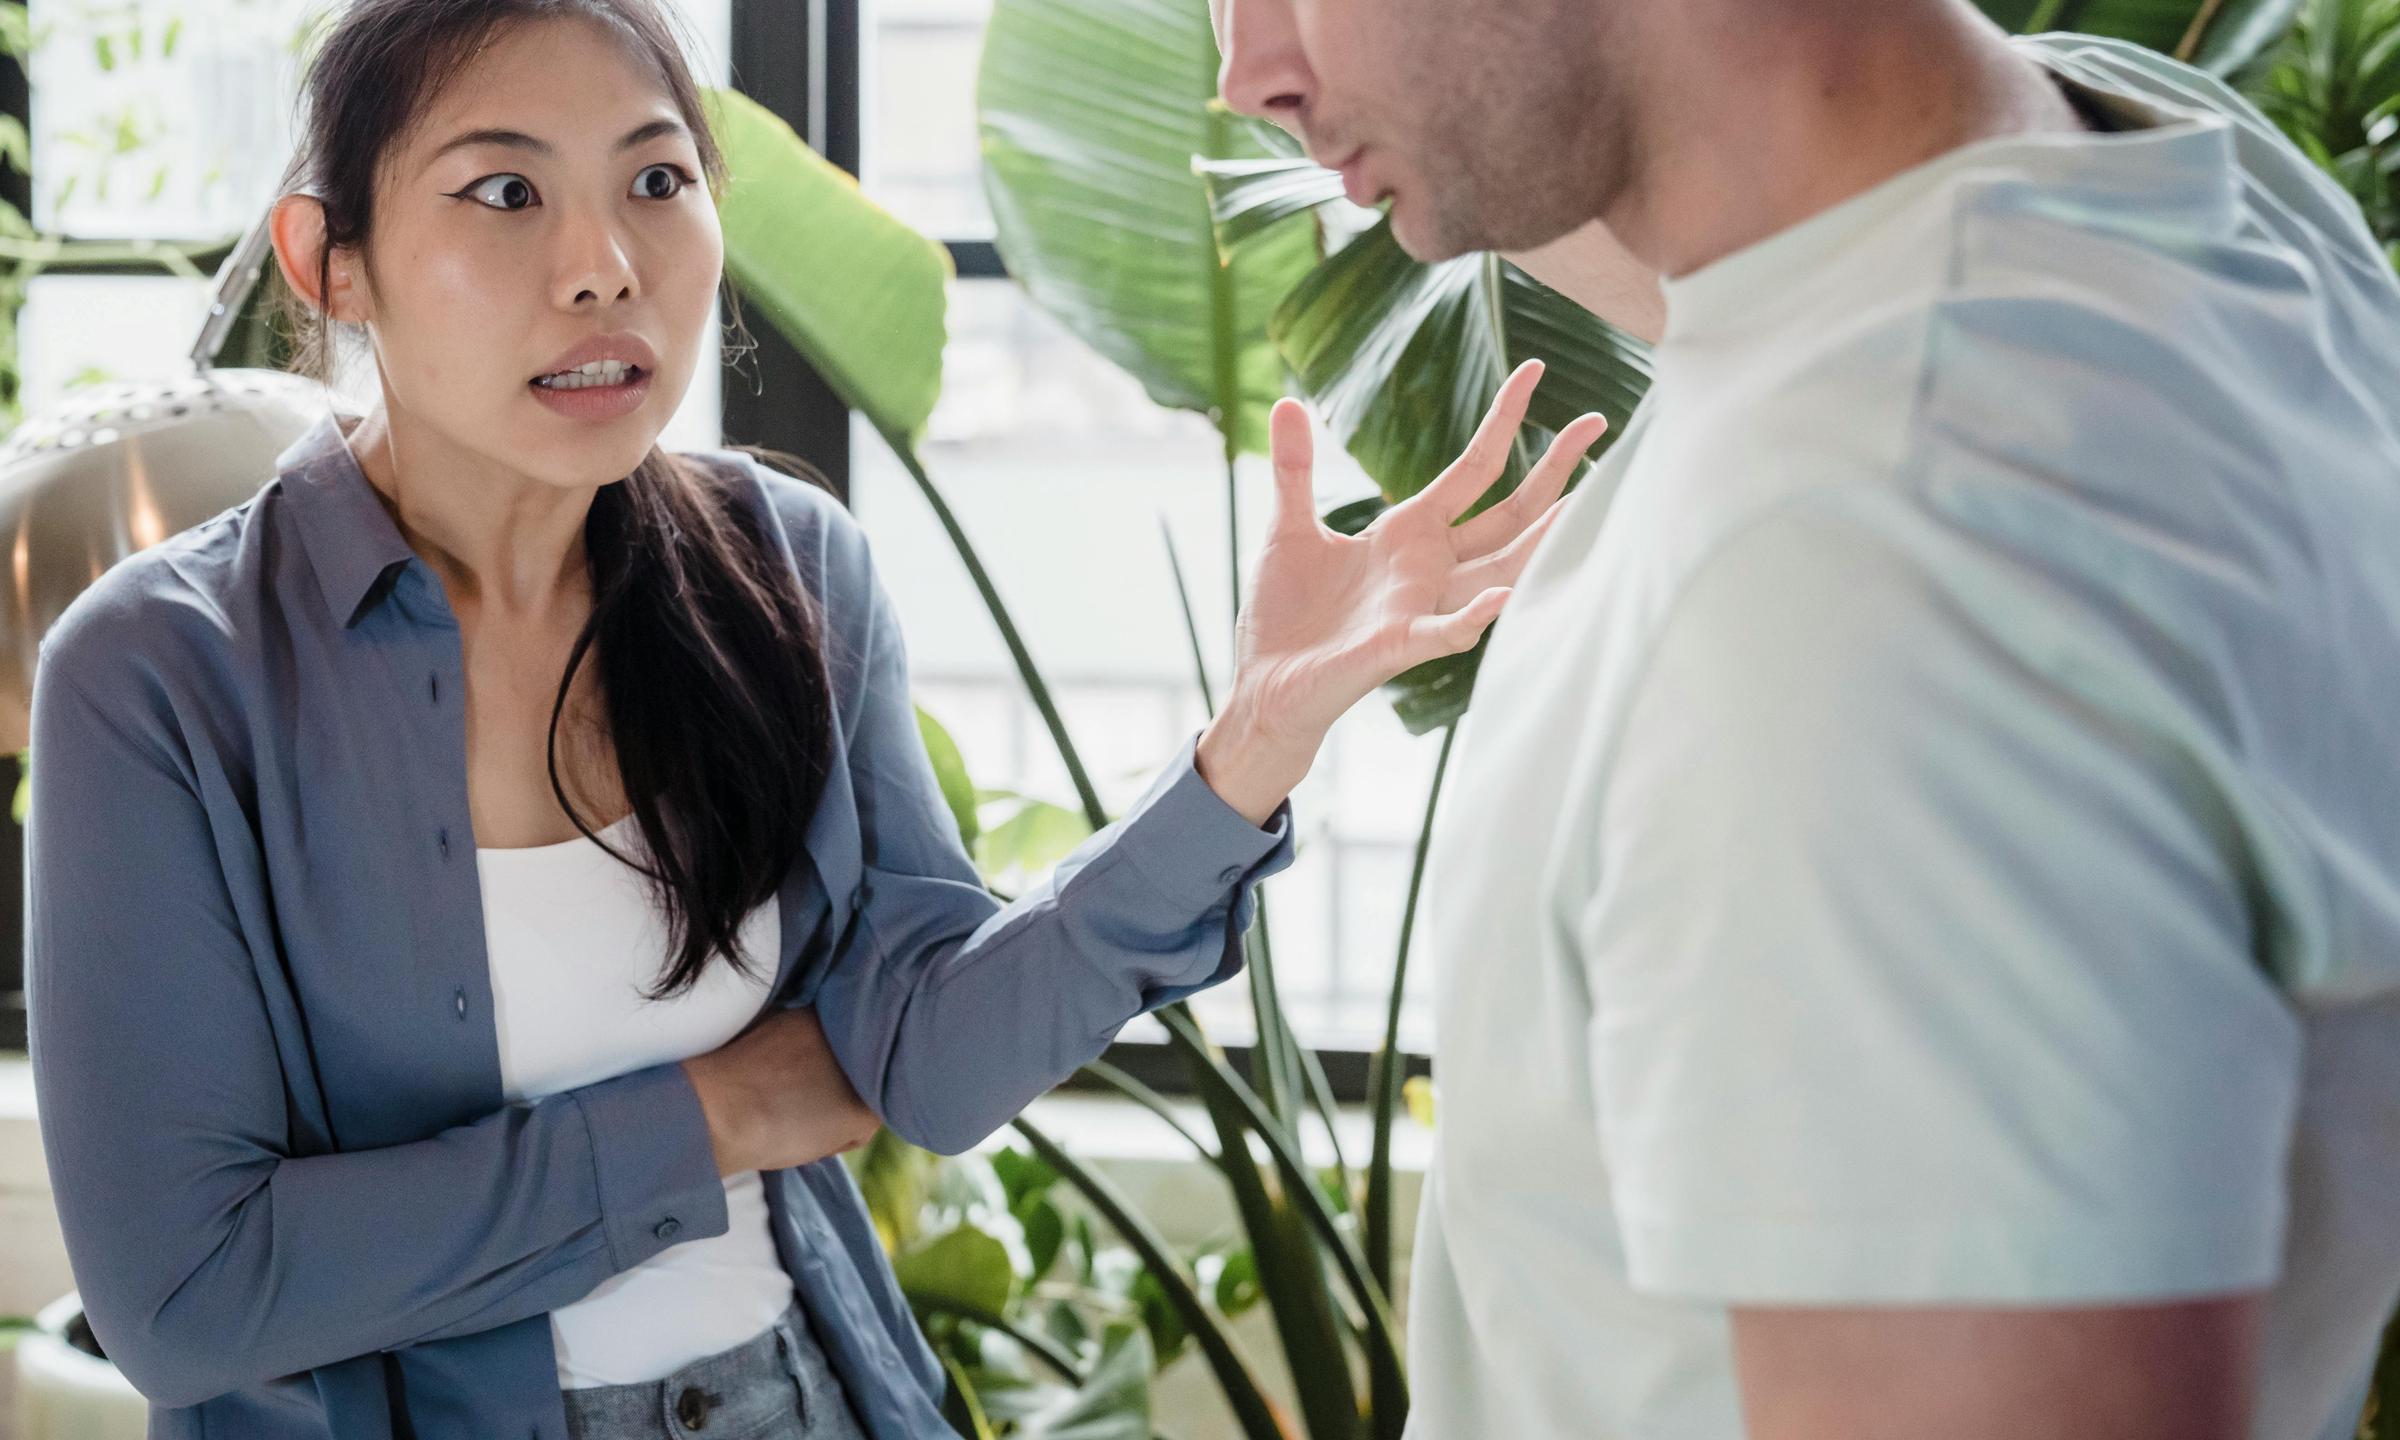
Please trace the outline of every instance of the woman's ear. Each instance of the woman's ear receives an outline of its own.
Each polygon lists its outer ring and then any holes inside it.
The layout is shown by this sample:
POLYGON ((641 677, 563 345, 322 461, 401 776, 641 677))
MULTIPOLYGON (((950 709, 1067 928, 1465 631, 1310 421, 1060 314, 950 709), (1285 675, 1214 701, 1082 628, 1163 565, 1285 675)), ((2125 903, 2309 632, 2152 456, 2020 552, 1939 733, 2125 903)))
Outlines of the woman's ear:
POLYGON ((277 201, 270 218, 270 234, 280 271, 292 292, 336 322, 362 323, 368 318, 367 289, 353 273, 358 260, 355 252, 336 248, 320 287, 320 270, 327 241, 323 204, 313 196, 292 193, 277 201))

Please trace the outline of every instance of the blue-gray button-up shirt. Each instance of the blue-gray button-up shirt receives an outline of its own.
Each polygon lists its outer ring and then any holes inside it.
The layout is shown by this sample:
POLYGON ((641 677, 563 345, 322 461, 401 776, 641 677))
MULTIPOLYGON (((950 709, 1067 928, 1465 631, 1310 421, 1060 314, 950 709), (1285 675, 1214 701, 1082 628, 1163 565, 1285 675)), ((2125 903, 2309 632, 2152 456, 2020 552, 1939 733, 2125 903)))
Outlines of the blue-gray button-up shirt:
MULTIPOLYGON (((73 606, 47 639, 36 685, 26 934, 33 1062, 45 1147, 71 1261, 95 1335, 152 1405, 153 1440, 485 1440, 566 1435, 548 1313, 676 1242, 723 1234, 728 1217, 703 1114, 679 1065, 660 1065, 525 1104, 504 1101, 468 800, 460 631, 437 578, 408 546, 329 416, 287 452, 255 500, 117 566, 73 606)), ((1126 1020, 1232 975, 1255 881, 1289 862, 1289 814, 1262 833, 1220 801, 1183 757, 1129 813, 1005 909, 980 885, 921 748, 896 621, 855 523, 822 492, 726 453, 757 480, 742 492, 823 611, 837 753, 800 862, 778 895, 783 939, 770 1005, 815 1005, 846 1074, 896 1134, 940 1151, 967 1147, 1101 1050, 1126 1020)), ((845 1168, 831 1160, 766 1176, 775 1245, 869 1433, 881 1440, 940 1435, 939 1380, 845 1168)))

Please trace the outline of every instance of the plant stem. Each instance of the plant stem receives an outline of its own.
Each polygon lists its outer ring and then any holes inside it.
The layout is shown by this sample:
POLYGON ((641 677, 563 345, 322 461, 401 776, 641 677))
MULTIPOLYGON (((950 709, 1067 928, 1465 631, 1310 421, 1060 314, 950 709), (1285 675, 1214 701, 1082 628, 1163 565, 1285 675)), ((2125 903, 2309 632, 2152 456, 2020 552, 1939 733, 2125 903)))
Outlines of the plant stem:
POLYGON ((1405 902, 1382 1043, 1371 1065, 1369 1091, 1373 1114, 1373 1138, 1368 1170, 1365 1223, 1367 1258, 1379 1285, 1389 1292, 1395 1260, 1391 1192, 1391 1141, 1402 1078, 1398 1042, 1407 970, 1438 805, 1458 732, 1455 722, 1445 732, 1428 795, 1405 902))
POLYGON ((1289 1433, 1256 1376, 1216 1316, 1202 1304, 1195 1282, 1162 1239, 1114 1186, 1069 1155, 1033 1123, 1021 1117, 1013 1123, 1040 1157, 1076 1188, 1143 1259, 1209 1363, 1247 1440, 1290 1440, 1289 1433))
POLYGON ((1378 1348, 1396 1362, 1400 1351, 1396 1322, 1388 1300, 1388 1291, 1369 1274, 1353 1240, 1344 1233, 1321 1193, 1316 1190, 1295 1145, 1275 1128, 1255 1094, 1228 1068, 1211 1056, 1204 1038, 1186 1028, 1188 1019, 1167 1015, 1167 1030, 1187 1052, 1207 1060, 1203 1081, 1208 1097, 1222 1097, 1258 1134, 1283 1175, 1285 1187, 1302 1192, 1298 1205, 1352 1289, 1355 1302, 1367 1321, 1371 1360, 1378 1348))
POLYGON ((1195 1086, 1221 1138, 1222 1168, 1251 1247, 1264 1300, 1277 1329, 1310 1440, 1351 1440, 1358 1434, 1362 1408, 1353 1384, 1344 1331, 1327 1278, 1323 1254, 1311 1240, 1304 1206, 1310 1195, 1293 1198, 1279 1171, 1262 1169, 1250 1149, 1253 1134, 1273 1152, 1279 1149, 1280 1128, 1181 1007, 1168 1007, 1159 1016, 1187 1060, 1195 1086))
POLYGON ((2222 11, 2223 0, 2205 0, 2173 52, 2176 59, 2188 63, 2192 62, 2214 21, 2222 11))
POLYGON ((919 1311, 943 1315, 1005 1334, 1038 1357, 1070 1384, 1081 1385, 1086 1378, 1071 1355, 1055 1341, 1016 1324, 1003 1317, 966 1302, 943 1296, 911 1296, 911 1305, 919 1311))
POLYGON ((1193 1147, 1194 1151, 1214 1167, 1222 1167, 1222 1156, 1198 1137, 1175 1115, 1165 1098, 1131 1074, 1106 1061, 1095 1060, 1086 1064, 1083 1072, 1106 1083, 1153 1114, 1193 1147))
POLYGON ((903 438, 886 432, 883 439, 917 485, 966 568, 1002 638, 1068 772, 1088 822, 1096 832, 1110 823, 1056 705, 1007 609, 975 549, 913 449, 903 438))
POLYGON ((1194 670, 1204 703, 1204 711, 1212 720, 1217 712, 1195 610, 1172 530, 1163 514, 1160 519, 1162 536, 1169 560, 1171 576, 1176 589, 1194 665, 1194 670))

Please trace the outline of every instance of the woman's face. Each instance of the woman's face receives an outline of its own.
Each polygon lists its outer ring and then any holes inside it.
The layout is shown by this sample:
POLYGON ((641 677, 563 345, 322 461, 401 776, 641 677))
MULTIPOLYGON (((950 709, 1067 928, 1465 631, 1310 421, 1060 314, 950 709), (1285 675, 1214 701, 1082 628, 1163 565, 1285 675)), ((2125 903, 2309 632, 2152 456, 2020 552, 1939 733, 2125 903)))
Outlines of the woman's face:
POLYGON ((436 97, 403 143, 388 152, 369 239, 372 273, 356 276, 394 425, 425 426, 453 445, 536 481, 586 488, 628 475, 648 453, 687 390, 699 354, 714 352, 723 238, 695 144, 665 86, 648 66, 595 22, 557 20, 506 30, 436 97), (555 372, 588 360, 630 361, 633 370, 563 381, 555 372))

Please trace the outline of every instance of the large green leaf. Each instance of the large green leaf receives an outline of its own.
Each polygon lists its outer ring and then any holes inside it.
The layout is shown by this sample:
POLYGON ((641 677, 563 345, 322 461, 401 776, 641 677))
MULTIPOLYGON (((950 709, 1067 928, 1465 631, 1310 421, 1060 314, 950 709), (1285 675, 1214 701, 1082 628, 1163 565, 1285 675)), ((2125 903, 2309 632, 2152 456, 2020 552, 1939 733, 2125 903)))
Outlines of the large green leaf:
POLYGON ((2218 73, 2229 73, 2254 58, 2285 32, 2299 8, 2301 0, 1978 0, 1983 11, 2006 28, 2019 32, 2075 31, 2135 41, 2163 53, 2188 59, 2218 73))
POLYGON ((920 734, 933 767, 944 801, 960 831, 961 840, 972 852, 981 834, 976 792, 957 744, 946 728, 920 705, 916 711, 920 734))
POLYGON ((738 92, 717 91, 710 94, 711 119, 732 175, 720 208, 728 274, 742 294, 818 371, 844 402, 863 413, 882 433, 913 445, 921 436, 941 386, 948 281, 953 273, 949 253, 864 197, 854 179, 816 154, 780 119, 738 92))
POLYGON ((1004 1241, 987 1231, 971 1224, 963 1224, 903 1250, 892 1262, 903 1291, 917 1303, 949 1303, 996 1315, 1004 1312, 1016 1287, 1016 1271, 1004 1241))
POLYGON ((1192 168, 1194 157, 1263 158, 1270 153, 1253 128, 1214 103, 1218 58, 1205 0, 997 0, 978 78, 984 173, 1002 256, 1036 304, 1141 382, 1159 404, 1209 415, 1226 438, 1229 453, 1265 450, 1267 413, 1286 385, 1265 329, 1275 305, 1318 258, 1314 221, 1295 217, 1229 262, 1219 255, 1205 187, 1192 168))

